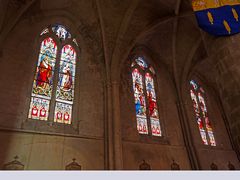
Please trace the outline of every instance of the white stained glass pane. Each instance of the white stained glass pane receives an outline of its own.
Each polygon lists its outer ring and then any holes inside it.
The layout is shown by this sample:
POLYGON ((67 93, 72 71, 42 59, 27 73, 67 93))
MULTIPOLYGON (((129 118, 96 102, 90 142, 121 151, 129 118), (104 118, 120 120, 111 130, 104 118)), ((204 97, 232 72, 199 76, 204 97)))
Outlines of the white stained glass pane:
POLYGON ((49 100, 44 99, 40 98, 32 97, 31 99, 30 110, 29 108, 29 113, 28 117, 32 119, 45 120, 49 119, 48 118, 49 110, 49 100))
POLYGON ((74 37, 73 42, 78 46, 79 46, 76 39, 74 37))
POLYGON ((153 137, 154 136, 161 136, 162 135, 161 131, 160 124, 159 120, 154 118, 150 118, 151 122, 151 128, 153 137))
POLYGON ((210 145, 212 146, 216 146, 216 142, 212 131, 208 131, 208 135, 210 140, 210 145))
POLYGON ((145 61, 142 57, 137 57, 135 60, 136 63, 143 69, 147 69, 148 67, 147 63, 145 61))
POLYGON ((58 102, 56 102, 55 111, 54 122, 69 124, 71 124, 72 112, 72 105, 58 102))
POLYGON ((49 38, 44 39, 41 44, 41 48, 40 53, 53 58, 56 58, 57 48, 57 46, 55 42, 52 38, 48 37, 49 38))
POLYGON ((148 134, 148 131, 147 122, 146 118, 138 117, 137 118, 137 129, 140 135, 141 134, 148 134))
POLYGON ((76 51, 74 49, 71 45, 65 45, 62 49, 61 57, 61 61, 63 61, 74 64, 76 63, 76 51))
POLYGON ((47 28, 46 28, 41 32, 40 36, 44 35, 45 34, 49 33, 49 29, 47 28))
POLYGON ((205 130, 201 129, 200 132, 201 137, 204 144, 207 145, 208 145, 208 143, 205 130))

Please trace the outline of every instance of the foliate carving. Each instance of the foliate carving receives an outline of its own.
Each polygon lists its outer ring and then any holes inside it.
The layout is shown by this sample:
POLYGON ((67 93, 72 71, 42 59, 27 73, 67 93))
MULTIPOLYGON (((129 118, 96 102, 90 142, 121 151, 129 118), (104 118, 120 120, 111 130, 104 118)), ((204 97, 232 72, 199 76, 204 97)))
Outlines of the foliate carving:
POLYGON ((140 163, 139 170, 151 170, 151 166, 147 163, 146 162, 144 159, 141 165, 140 163))
POLYGON ((3 170, 24 170, 24 165, 19 161, 17 160, 19 159, 18 156, 15 156, 13 161, 10 162, 3 165, 3 170))
POLYGON ((81 165, 80 165, 77 163, 75 158, 71 159, 74 161, 72 162, 65 167, 66 170, 81 170, 81 165))
POLYGON ((175 162, 175 161, 174 159, 171 165, 171 170, 180 170, 180 165, 175 162))
POLYGON ((103 56, 103 50, 102 45, 101 34, 99 30, 100 25, 98 23, 94 23, 91 25, 82 23, 78 28, 78 29, 86 42, 88 46, 88 50, 91 50, 95 55, 99 56, 103 56))
POLYGON ((91 61, 90 66, 90 71, 94 71, 95 73, 95 70, 99 71, 98 69, 99 67, 92 65, 94 64, 99 66, 99 64, 103 65, 104 63, 103 45, 102 43, 101 34, 99 28, 100 25, 97 23, 93 23, 92 25, 86 24, 81 23, 81 24, 78 28, 79 31, 86 45, 86 48, 90 55, 91 54, 92 54, 94 58, 90 58, 91 61))

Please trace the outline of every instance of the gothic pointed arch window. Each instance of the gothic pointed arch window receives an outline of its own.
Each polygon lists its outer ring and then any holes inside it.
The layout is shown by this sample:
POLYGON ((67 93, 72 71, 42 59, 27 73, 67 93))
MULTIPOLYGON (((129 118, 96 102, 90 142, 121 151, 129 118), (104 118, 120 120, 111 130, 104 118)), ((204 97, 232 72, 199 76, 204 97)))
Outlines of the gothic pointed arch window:
POLYGON ((192 80, 190 82, 190 93, 193 104, 193 106, 195 114, 196 121, 198 125, 198 127, 202 141, 206 145, 216 146, 216 142, 215 140, 213 131, 211 123, 208 115, 208 111, 206 101, 206 95, 204 90, 196 81, 192 80))
POLYGON ((38 57, 37 65, 34 78, 33 83, 30 106, 28 116, 29 119, 48 121, 53 121, 58 123, 71 124, 72 120, 72 112, 74 100, 75 76, 76 67, 77 59, 77 53, 75 48, 78 46, 76 39, 72 37, 69 31, 62 25, 56 24, 57 25, 50 26, 42 30, 40 34, 40 39, 42 39, 40 43, 40 49, 38 57))
POLYGON ((159 114, 156 95, 154 78, 155 80, 155 72, 152 66, 148 65, 144 59, 143 57, 138 57, 133 60, 131 67, 132 69, 132 74, 133 88, 135 103, 135 109, 137 125, 137 129, 139 134, 150 134, 153 136, 162 136, 162 133, 160 125, 159 114))

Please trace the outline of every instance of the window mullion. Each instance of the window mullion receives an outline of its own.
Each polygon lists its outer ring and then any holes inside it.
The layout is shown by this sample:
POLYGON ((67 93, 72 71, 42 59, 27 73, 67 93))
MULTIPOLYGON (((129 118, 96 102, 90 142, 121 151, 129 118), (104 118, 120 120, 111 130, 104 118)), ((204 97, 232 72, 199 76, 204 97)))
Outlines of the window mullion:
POLYGON ((54 71, 53 86, 52 93, 52 97, 50 103, 49 113, 49 117, 48 121, 53 122, 54 120, 54 115, 56 100, 56 93, 59 77, 59 69, 61 57, 62 46, 58 45, 59 46, 56 58, 56 62, 54 71))

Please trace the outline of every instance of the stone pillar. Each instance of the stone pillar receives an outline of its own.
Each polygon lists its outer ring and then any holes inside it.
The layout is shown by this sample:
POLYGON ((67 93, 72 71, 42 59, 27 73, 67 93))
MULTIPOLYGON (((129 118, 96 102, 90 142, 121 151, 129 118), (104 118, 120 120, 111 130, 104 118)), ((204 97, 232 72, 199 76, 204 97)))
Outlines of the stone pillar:
POLYGON ((185 102, 184 104, 180 97, 178 97, 178 100, 177 105, 179 117, 180 121, 185 144, 188 155, 189 160, 191 167, 193 170, 197 170, 201 169, 200 164, 198 158, 196 154, 196 150, 194 146, 191 134, 191 130, 190 129, 189 124, 186 113, 187 113, 186 107, 185 106, 185 102))
POLYGON ((113 132, 114 150, 114 155, 115 169, 118 170, 122 170, 123 168, 122 149, 122 143, 121 128, 120 109, 120 100, 119 87, 119 83, 117 82, 112 82, 112 98, 113 102, 112 106, 113 114, 113 132))
POLYGON ((105 93, 106 91, 105 98, 105 122, 104 127, 105 147, 105 168, 109 170, 114 170, 114 161, 113 138, 113 122, 112 113, 112 88, 110 83, 106 83, 105 88, 106 86, 105 93))

